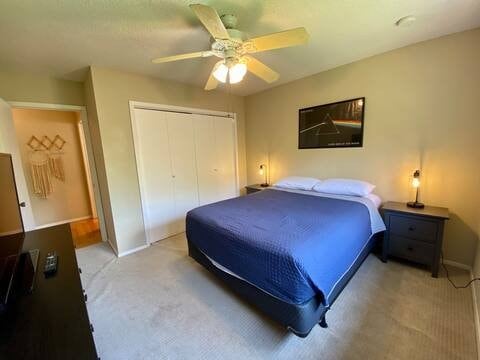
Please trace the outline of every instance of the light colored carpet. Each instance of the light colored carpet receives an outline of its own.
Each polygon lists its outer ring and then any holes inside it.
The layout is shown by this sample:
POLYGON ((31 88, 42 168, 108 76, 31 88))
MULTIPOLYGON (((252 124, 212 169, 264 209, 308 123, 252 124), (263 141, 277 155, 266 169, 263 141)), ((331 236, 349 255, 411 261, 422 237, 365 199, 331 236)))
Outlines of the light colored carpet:
MULTIPOLYGON (((476 359, 476 349, 471 290, 454 290, 443 276, 434 280, 427 271, 393 261, 384 264, 371 254, 327 314, 329 328, 315 327, 306 339, 296 337, 268 319, 228 290, 220 281, 187 256, 186 241, 183 234, 155 244, 149 248, 118 260, 104 243, 77 250, 78 261, 82 269, 82 281, 88 294, 88 308, 91 321, 95 328, 94 337, 99 355, 103 360, 140 359, 409 359, 476 359)), ((468 280, 468 272, 451 268, 452 278, 460 284, 468 280)))

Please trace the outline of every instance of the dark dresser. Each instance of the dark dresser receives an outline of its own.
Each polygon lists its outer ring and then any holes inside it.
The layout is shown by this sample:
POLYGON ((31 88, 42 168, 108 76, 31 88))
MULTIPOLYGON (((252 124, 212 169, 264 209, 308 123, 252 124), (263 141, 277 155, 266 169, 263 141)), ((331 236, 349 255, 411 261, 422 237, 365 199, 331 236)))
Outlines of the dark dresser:
POLYGON ((405 203, 393 202, 386 202, 382 208, 382 212, 385 223, 387 229, 384 238, 382 257, 385 262, 389 255, 422 264, 428 265, 431 269, 433 277, 437 277, 439 268, 440 258, 440 254, 442 246, 445 221, 449 219, 449 212, 447 208, 427 206, 422 209, 416 209, 408 207, 405 203))
POLYGON ((7 310, 0 315, 0 359, 47 359, 51 360, 98 359, 92 334, 93 328, 89 320, 85 302, 87 297, 83 292, 69 225, 62 225, 26 233, 24 242, 23 251, 39 249, 38 267, 35 276, 33 290, 30 294, 17 295, 8 305, 7 310), (58 258, 58 273, 46 279, 43 273, 46 254, 52 250, 56 251, 58 258))

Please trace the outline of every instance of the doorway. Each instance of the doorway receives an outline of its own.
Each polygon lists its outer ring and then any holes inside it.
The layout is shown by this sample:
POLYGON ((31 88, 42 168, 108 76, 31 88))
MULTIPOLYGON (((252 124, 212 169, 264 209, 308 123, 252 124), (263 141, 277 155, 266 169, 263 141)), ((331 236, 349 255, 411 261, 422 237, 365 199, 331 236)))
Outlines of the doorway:
POLYGON ((12 116, 13 130, 27 190, 33 221, 31 229, 38 229, 63 224, 69 224, 75 248, 89 246, 107 240, 106 232, 95 166, 89 134, 85 108, 76 106, 22 103, 10 103, 12 116))

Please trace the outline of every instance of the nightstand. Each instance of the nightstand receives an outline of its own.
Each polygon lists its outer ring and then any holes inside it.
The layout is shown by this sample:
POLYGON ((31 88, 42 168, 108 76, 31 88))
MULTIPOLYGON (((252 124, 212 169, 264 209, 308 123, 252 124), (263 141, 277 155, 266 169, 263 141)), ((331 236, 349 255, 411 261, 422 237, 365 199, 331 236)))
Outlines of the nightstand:
POLYGON ((445 221, 449 219, 449 212, 447 208, 426 206, 422 209, 416 209, 408 207, 405 203, 393 202, 386 202, 381 209, 386 227, 384 238, 382 254, 382 260, 386 262, 388 255, 409 260, 418 263, 430 266, 433 277, 437 277, 438 273, 445 221))
POLYGON ((247 195, 250 194, 267 189, 269 187, 267 186, 264 187, 259 184, 252 184, 254 185, 249 185, 245 186, 246 191, 247 195))

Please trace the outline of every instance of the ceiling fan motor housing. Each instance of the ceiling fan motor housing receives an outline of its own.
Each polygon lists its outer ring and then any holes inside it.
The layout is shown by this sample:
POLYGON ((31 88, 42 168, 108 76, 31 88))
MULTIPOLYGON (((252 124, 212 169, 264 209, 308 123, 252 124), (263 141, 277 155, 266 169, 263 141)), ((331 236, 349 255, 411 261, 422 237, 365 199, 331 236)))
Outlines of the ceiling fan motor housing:
POLYGON ((237 17, 235 15, 231 14, 225 14, 221 16, 220 17, 220 18, 226 29, 235 29, 237 25, 238 21, 237 17))
POLYGON ((228 29, 227 31, 231 39, 212 39, 211 50, 217 57, 226 59, 229 58, 239 58, 245 54, 245 50, 243 45, 246 38, 245 34, 239 30, 235 29, 228 29))

